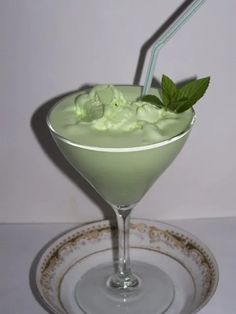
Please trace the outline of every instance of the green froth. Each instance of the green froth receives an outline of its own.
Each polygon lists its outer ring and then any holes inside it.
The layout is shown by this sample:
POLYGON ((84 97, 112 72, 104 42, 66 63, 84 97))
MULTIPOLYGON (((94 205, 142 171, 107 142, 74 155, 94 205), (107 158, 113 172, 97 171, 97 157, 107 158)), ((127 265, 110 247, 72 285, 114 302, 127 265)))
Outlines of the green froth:
MULTIPOLYGON (((141 97, 141 88, 137 87, 119 86, 115 87, 110 85, 102 85, 81 93, 76 93, 64 98, 61 102, 54 107, 50 114, 50 122, 54 130, 60 135, 77 144, 104 147, 133 147, 146 145, 161 142, 178 134, 185 130, 192 121, 193 115, 191 110, 178 114, 157 107, 149 103, 137 100, 141 97)), ((152 92, 158 95, 158 90, 152 90, 152 92)))

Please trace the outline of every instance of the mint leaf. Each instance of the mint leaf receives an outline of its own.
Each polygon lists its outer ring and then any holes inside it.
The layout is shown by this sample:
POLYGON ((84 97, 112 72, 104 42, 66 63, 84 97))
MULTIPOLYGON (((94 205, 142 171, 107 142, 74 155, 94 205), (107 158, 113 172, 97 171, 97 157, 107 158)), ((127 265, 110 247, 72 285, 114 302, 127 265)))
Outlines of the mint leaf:
POLYGON ((179 113, 181 113, 187 110, 192 107, 192 103, 189 99, 184 97, 184 98, 178 100, 173 106, 175 108, 174 111, 174 112, 179 113))
POLYGON ((210 77, 206 77, 201 79, 196 79, 186 84, 180 88, 177 88, 176 84, 166 75, 162 75, 161 88, 162 101, 157 96, 151 95, 147 95, 141 98, 141 100, 148 102, 161 108, 163 107, 167 110, 177 113, 181 113, 191 108, 199 99, 203 97, 209 85, 210 77))
POLYGON ((162 86, 162 94, 163 100, 165 107, 170 109, 170 111, 172 106, 171 104, 175 103, 177 99, 177 88, 175 84, 168 76, 164 75, 162 77, 161 88, 162 86))
MULTIPOLYGON (((189 103, 189 108, 195 104, 200 98, 202 98, 206 91, 209 85, 210 79, 210 77, 205 77, 205 78, 194 80, 188 83, 182 87, 178 89, 178 100, 184 99, 182 98, 188 99, 189 103)), ((179 108, 177 112, 182 112, 186 110, 185 107, 181 108, 179 108)))
POLYGON ((142 101, 150 103, 160 108, 162 108, 164 106, 162 102, 157 96, 153 95, 146 95, 142 97, 141 100, 142 101))

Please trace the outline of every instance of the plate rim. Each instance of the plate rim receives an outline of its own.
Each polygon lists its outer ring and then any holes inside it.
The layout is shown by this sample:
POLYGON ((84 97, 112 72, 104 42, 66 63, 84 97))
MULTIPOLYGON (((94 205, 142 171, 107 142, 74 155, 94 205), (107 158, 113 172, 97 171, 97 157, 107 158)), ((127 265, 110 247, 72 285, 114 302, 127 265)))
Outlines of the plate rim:
MULTIPOLYGON (((95 230, 102 224, 111 230, 115 228, 113 220, 98 220, 82 224, 69 229, 59 234, 48 242, 40 251, 41 253, 35 266, 35 283, 37 291, 43 304, 40 304, 51 310, 51 313, 58 313, 57 309, 45 298, 42 292, 41 285, 39 280, 43 271, 41 267, 47 268, 47 264, 55 253, 63 247, 70 240, 72 236, 76 237, 76 234, 81 234, 85 230, 89 231, 95 230), (45 259, 47 259, 47 263, 45 263, 45 259)), ((161 229, 165 229, 169 227, 173 232, 173 229, 178 231, 177 234, 188 237, 191 241, 197 248, 200 252, 207 260, 211 262, 210 267, 214 272, 214 277, 212 281, 206 298, 193 313, 199 312, 211 300, 217 289, 219 281, 219 267, 215 257, 212 252, 206 244, 196 236, 182 228, 170 223, 157 220, 142 218, 131 218, 131 226, 134 225, 143 224, 147 223, 148 225, 152 224, 156 227, 161 227, 161 229)))

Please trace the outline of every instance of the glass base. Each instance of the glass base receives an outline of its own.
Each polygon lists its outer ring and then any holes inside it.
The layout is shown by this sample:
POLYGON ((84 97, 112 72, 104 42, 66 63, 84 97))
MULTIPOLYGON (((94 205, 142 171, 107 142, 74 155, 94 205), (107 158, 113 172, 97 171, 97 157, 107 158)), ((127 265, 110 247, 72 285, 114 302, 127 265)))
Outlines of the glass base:
POLYGON ((134 288, 122 289, 110 287, 109 282, 110 275, 114 272, 114 267, 109 264, 100 265, 91 269, 81 277, 75 288, 75 298, 78 305, 85 314, 103 314, 107 313, 112 314, 161 314, 166 312, 174 300, 174 287, 172 282, 168 275, 158 268, 149 264, 141 262, 133 262, 132 267, 133 271, 140 280, 140 282, 138 286, 134 288))

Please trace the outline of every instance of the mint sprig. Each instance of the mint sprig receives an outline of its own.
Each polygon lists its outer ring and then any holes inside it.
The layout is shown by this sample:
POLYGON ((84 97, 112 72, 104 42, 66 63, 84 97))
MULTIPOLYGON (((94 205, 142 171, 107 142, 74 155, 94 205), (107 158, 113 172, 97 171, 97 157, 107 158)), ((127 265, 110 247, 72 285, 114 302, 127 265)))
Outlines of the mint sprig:
POLYGON ((163 104, 161 100, 161 99, 154 95, 149 94, 151 95, 146 95, 141 98, 142 101, 150 103, 160 108, 164 107, 163 106, 163 104))
POLYGON ((181 113, 187 110, 193 106, 199 99, 203 97, 209 85, 210 77, 200 78, 202 79, 196 79, 189 82, 178 88, 175 83, 166 75, 163 74, 161 84, 161 99, 154 95, 146 95, 140 100, 148 102, 158 107, 162 107, 170 111, 177 113, 181 113))

